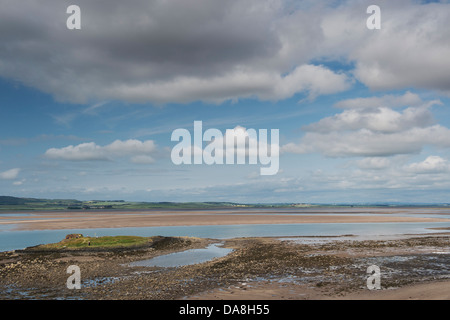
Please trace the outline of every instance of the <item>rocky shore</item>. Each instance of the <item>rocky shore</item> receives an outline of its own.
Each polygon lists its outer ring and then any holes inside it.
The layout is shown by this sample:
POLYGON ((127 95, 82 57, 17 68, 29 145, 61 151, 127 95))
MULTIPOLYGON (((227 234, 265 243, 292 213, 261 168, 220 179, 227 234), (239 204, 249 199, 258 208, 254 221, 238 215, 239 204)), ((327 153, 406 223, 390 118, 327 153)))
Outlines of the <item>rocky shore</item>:
MULTIPOLYGON (((129 266, 131 262, 179 251, 196 248, 202 248, 219 240, 182 237, 155 237, 148 246, 102 249, 95 248, 46 250, 31 247, 25 250, 0 253, 0 299, 141 299, 187 299, 199 296, 206 299, 215 299, 213 292, 240 287, 241 298, 252 299, 250 288, 262 283, 270 283, 274 286, 289 286, 293 288, 303 288, 318 294, 323 298, 344 297, 360 291, 367 291, 367 266, 378 265, 381 270, 381 290, 387 291, 407 285, 425 283, 450 279, 450 235, 445 233, 399 240, 355 241, 350 240, 309 243, 303 243, 301 238, 292 240, 282 240, 274 238, 241 238, 222 241, 226 247, 235 249, 227 256, 202 263, 171 268, 129 266), (68 289, 66 285, 69 275, 66 270, 71 264, 80 267, 81 289, 68 289), (244 296, 247 288, 250 295, 244 296)), ((298 299, 305 297, 298 294, 298 299)))

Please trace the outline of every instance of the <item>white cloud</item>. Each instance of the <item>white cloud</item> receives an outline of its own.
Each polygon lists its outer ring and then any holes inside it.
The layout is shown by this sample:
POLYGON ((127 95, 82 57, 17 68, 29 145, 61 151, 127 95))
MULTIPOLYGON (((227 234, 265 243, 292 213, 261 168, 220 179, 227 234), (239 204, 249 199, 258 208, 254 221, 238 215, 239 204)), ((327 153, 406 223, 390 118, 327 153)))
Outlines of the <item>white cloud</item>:
POLYGON ((274 158, 279 152, 279 148, 278 141, 272 141, 273 137, 271 130, 267 130, 264 140, 259 130, 245 128, 241 126, 237 126, 233 129, 226 130, 224 134, 214 138, 207 146, 214 147, 218 147, 225 151, 223 156, 232 158, 235 156, 244 161, 246 157, 254 159, 253 161, 257 162, 258 157, 273 155, 274 158))
POLYGON ((395 98, 391 96, 374 99, 364 99, 347 100, 339 106, 347 105, 351 107, 336 115, 324 118, 317 122, 304 127, 305 134, 298 143, 288 143, 282 147, 281 152, 298 153, 309 153, 318 152, 328 156, 335 157, 362 156, 371 157, 418 153, 422 150, 424 146, 430 145, 445 148, 450 148, 450 129, 436 124, 430 108, 439 101, 423 102, 419 104, 417 98, 411 99, 417 105, 408 107, 400 111, 395 110, 392 101, 401 102, 405 100, 410 100, 411 96, 409 94, 395 98), (374 102, 390 101, 389 103, 375 107, 374 102), (358 108, 356 102, 362 102, 361 105, 368 104, 369 108, 358 108))
POLYGON ((391 164, 391 163, 390 159, 383 157, 368 157, 357 161, 357 166, 361 169, 370 169, 379 170, 388 168, 391 164))
POLYGON ((138 164, 153 164, 155 161, 155 159, 149 156, 145 155, 136 155, 138 156, 134 156, 131 158, 131 162, 138 164))
POLYGON ((149 101, 164 103, 169 101, 183 103, 192 101, 201 100, 217 103, 238 98, 244 98, 255 97, 262 100, 277 100, 289 98, 298 93, 307 93, 310 99, 320 95, 340 92, 350 88, 350 79, 344 74, 338 74, 322 66, 308 65, 301 65, 288 74, 283 76, 275 72, 261 72, 249 70, 239 70, 212 77, 178 77, 169 81, 149 82, 136 85, 122 84, 106 88, 104 94, 115 99, 138 102, 149 101))
POLYGON ((325 118, 316 123, 307 126, 303 129, 310 132, 325 132, 367 129, 374 132, 393 133, 417 127, 426 127, 436 123, 429 108, 436 104, 442 104, 437 100, 424 102, 415 94, 408 92, 401 96, 388 95, 380 97, 358 98, 345 100, 336 104, 337 107, 345 109, 344 111, 331 117, 325 118), (393 110, 396 108, 404 107, 409 106, 401 111, 393 110))
POLYGON ((432 145, 446 148, 450 148, 450 130, 439 125, 436 125, 424 128, 414 128, 400 132, 390 133, 378 133, 366 129, 362 129, 355 131, 343 132, 321 133, 307 132, 299 144, 289 143, 283 146, 281 152, 300 153, 308 153, 319 152, 325 155, 333 157, 364 156, 374 157, 377 156, 390 156, 400 154, 407 154, 418 153, 427 145, 432 145))
POLYGON ((417 94, 407 91, 406 93, 400 96, 398 95, 386 95, 378 97, 355 98, 343 100, 335 104, 335 107, 345 109, 377 109, 381 107, 388 108, 395 108, 407 106, 418 106, 423 104, 423 100, 417 94))
MULTIPOLYGON (((79 0, 77 4, 82 8, 82 32, 71 32, 54 24, 65 26, 67 1, 47 0, 45 6, 34 0, 4 2, 0 15, 0 29, 9 31, 0 44, 0 75, 5 78, 11 78, 51 94, 59 100, 93 105, 85 111, 92 112, 104 102, 118 99, 130 102, 181 103, 199 100, 219 102, 230 99, 254 97, 264 100, 284 99, 301 92, 312 98, 317 95, 339 92, 349 88, 348 77, 312 63, 312 61, 336 61, 353 64, 351 74, 372 89, 388 89, 417 87, 443 91, 450 94, 450 83, 447 72, 450 68, 449 28, 450 12, 448 3, 436 3, 422 4, 412 0, 384 1, 380 4, 382 12, 382 30, 367 30, 366 25, 368 1, 318 1, 298 4, 288 0, 185 0, 157 1, 135 0, 132 5, 114 0, 79 0), (33 19, 29 19, 28 12, 33 12, 33 19)), ((55 120, 65 125, 70 124, 70 116, 55 116, 55 120)))
POLYGON ((13 184, 15 186, 19 186, 23 185, 24 182, 26 182, 26 179, 21 179, 23 180, 14 181, 13 184))
POLYGON ((450 13, 448 2, 436 3, 421 3, 416 1, 401 0, 397 1, 382 1, 379 5, 381 9, 381 30, 368 30, 365 26, 365 18, 361 13, 372 3, 368 1, 348 1, 327 12, 324 16, 321 25, 324 37, 323 46, 323 54, 330 52, 331 56, 356 63, 353 72, 356 78, 372 89, 379 90, 388 90, 413 87, 431 89, 450 93, 450 82, 446 70, 450 70, 450 49, 448 45, 450 37, 450 31, 448 24, 450 13))
POLYGON ((441 173, 450 172, 450 164, 447 160, 442 158, 439 156, 428 156, 423 162, 413 163, 407 166, 406 169, 407 171, 420 174, 429 173, 441 173))
POLYGON ((20 168, 15 168, 2 172, 0 172, 0 179, 9 180, 11 180, 17 178, 18 175, 21 170, 20 168))
POLYGON ((450 94, 450 83, 447 70, 450 70, 450 48, 448 44, 450 37, 450 31, 447 24, 450 19, 449 3, 436 3, 424 5, 412 5, 407 2, 399 1, 404 3, 395 4, 385 3, 382 12, 383 16, 382 29, 371 37, 358 48, 351 53, 352 58, 357 61, 355 73, 356 77, 371 88, 379 90, 409 87, 418 87, 445 91, 450 94))
POLYGON ((325 132, 349 130, 355 130, 366 129, 374 132, 393 133, 415 127, 426 127, 433 124, 434 120, 430 111, 426 108, 408 108, 401 112, 389 108, 381 107, 371 112, 362 112, 357 109, 346 110, 341 113, 331 117, 325 118, 316 123, 305 127, 304 129, 310 132, 325 132))
POLYGON ((125 141, 117 140, 106 146, 100 146, 93 142, 80 144, 75 146, 71 145, 63 148, 52 148, 47 150, 44 155, 47 158, 52 159, 74 161, 110 160, 114 158, 125 157, 132 157, 133 162, 138 162, 143 160, 143 156, 147 156, 146 160, 148 161, 150 156, 148 156, 156 151, 156 146, 153 140, 148 140, 143 142, 138 140, 131 139, 125 141))
POLYGON ((153 140, 148 140, 143 142, 139 140, 134 139, 130 139, 125 141, 117 140, 110 144, 106 146, 102 147, 107 154, 115 155, 138 154, 147 154, 152 153, 156 150, 156 146, 153 140))
MULTIPOLYGON (((310 98, 320 94, 334 93, 348 88, 347 77, 322 67, 307 64, 314 48, 311 43, 320 37, 314 36, 321 31, 316 27, 318 18, 304 11, 296 11, 296 17, 292 16, 288 4, 281 0, 189 0, 155 1, 137 0, 131 5, 112 0, 88 1, 80 0, 78 4, 82 9, 82 32, 71 33, 65 28, 55 28, 55 22, 65 26, 65 3, 55 0, 48 0, 46 6, 32 0, 24 0, 19 7, 15 2, 5 3, 0 14, 0 29, 8 29, 8 36, 0 44, 0 75, 7 78, 14 78, 23 83, 54 95, 58 100, 93 104, 86 111, 94 111, 102 102, 117 99, 133 102, 189 102, 198 100, 219 102, 230 99, 253 97, 272 100, 283 99, 298 93, 307 93, 310 98), (23 7, 27 8, 26 12, 33 12, 34 19, 30 20, 23 7)), ((55 116, 55 120, 64 125, 70 124, 71 116, 55 116)))
POLYGON ((59 148, 54 148, 48 149, 45 153, 45 157, 52 159, 66 160, 75 161, 98 160, 107 160, 107 157, 104 153, 101 147, 92 142, 88 143, 83 143, 76 146, 72 145, 58 149, 59 148))
POLYGON ((284 77, 277 77, 271 81, 271 85, 268 85, 268 93, 258 95, 262 98, 278 100, 288 98, 299 92, 308 92, 310 98, 320 95, 337 93, 349 89, 351 85, 348 77, 344 74, 338 74, 322 66, 308 65, 301 65, 284 77), (273 92, 270 94, 271 88, 273 92))

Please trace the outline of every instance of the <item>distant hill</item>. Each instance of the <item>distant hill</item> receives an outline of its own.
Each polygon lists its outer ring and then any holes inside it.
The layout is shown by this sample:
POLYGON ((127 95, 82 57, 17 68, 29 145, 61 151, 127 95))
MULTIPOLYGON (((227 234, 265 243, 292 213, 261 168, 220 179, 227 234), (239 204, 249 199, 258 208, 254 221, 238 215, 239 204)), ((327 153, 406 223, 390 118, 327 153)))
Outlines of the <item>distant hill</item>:
POLYGON ((9 196, 0 196, 0 205, 22 205, 28 203, 38 203, 44 201, 46 201, 41 199, 27 198, 21 198, 9 196))
POLYGON ((47 199, 25 198, 9 196, 0 196, 0 212, 10 211, 27 210, 136 210, 155 209, 190 210, 213 209, 246 208, 300 208, 323 207, 407 207, 411 206, 436 207, 448 207, 450 204, 418 204, 396 203, 391 204, 387 203, 361 204, 319 204, 297 203, 252 204, 248 204, 229 202, 134 202, 122 200, 95 200, 83 201, 72 199, 47 199))
POLYGON ((70 206, 74 206, 81 205, 83 202, 76 200, 65 200, 63 199, 59 200, 43 199, 29 198, 25 198, 9 196, 0 196, 0 210, 44 210, 61 209, 65 209, 70 206))
POLYGON ((255 205, 249 205, 226 202, 133 202, 121 200, 95 200, 83 201, 71 199, 46 199, 24 198, 9 196, 0 196, 0 211, 27 210, 90 210, 113 209, 128 210, 151 209, 184 209, 189 210, 215 208, 248 207, 255 207, 255 205))

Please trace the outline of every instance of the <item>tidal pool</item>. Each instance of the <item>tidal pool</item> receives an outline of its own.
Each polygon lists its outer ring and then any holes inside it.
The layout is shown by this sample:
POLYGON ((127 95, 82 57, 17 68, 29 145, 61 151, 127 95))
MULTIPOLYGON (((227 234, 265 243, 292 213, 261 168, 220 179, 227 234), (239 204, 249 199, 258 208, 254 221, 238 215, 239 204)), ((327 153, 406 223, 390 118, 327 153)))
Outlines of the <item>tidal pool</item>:
POLYGON ((192 249, 181 252, 178 252, 165 255, 158 256, 154 258, 149 259, 140 261, 136 261, 130 264, 130 266, 159 267, 177 267, 187 265, 196 264, 208 261, 217 258, 225 256, 234 250, 222 247, 222 243, 214 243, 202 249, 192 249))

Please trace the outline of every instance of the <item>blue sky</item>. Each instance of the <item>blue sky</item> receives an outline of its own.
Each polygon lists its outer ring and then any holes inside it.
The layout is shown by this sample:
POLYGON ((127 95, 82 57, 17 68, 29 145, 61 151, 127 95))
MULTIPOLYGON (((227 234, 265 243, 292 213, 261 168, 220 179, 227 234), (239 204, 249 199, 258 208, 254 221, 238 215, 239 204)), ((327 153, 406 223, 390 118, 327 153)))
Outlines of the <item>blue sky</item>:
POLYGON ((198 201, 355 203, 376 202, 447 203, 450 184, 450 6, 447 2, 381 1, 381 30, 369 30, 366 26, 368 1, 266 1, 246 0, 225 2, 212 0, 133 1, 127 6, 115 1, 78 1, 81 11, 81 30, 68 30, 66 25, 68 1, 25 1, 20 4, 1 0, 3 9, 0 15, 0 113, 0 194, 25 197, 93 199, 117 199, 147 201, 198 201), (169 155, 176 142, 171 141, 171 133, 180 127, 192 131, 195 120, 202 120, 204 129, 216 128, 223 132, 238 127, 258 129, 280 129, 280 168, 276 175, 260 176, 260 165, 174 165, 169 155), (34 14, 31 20, 23 9, 24 5, 34 14))

